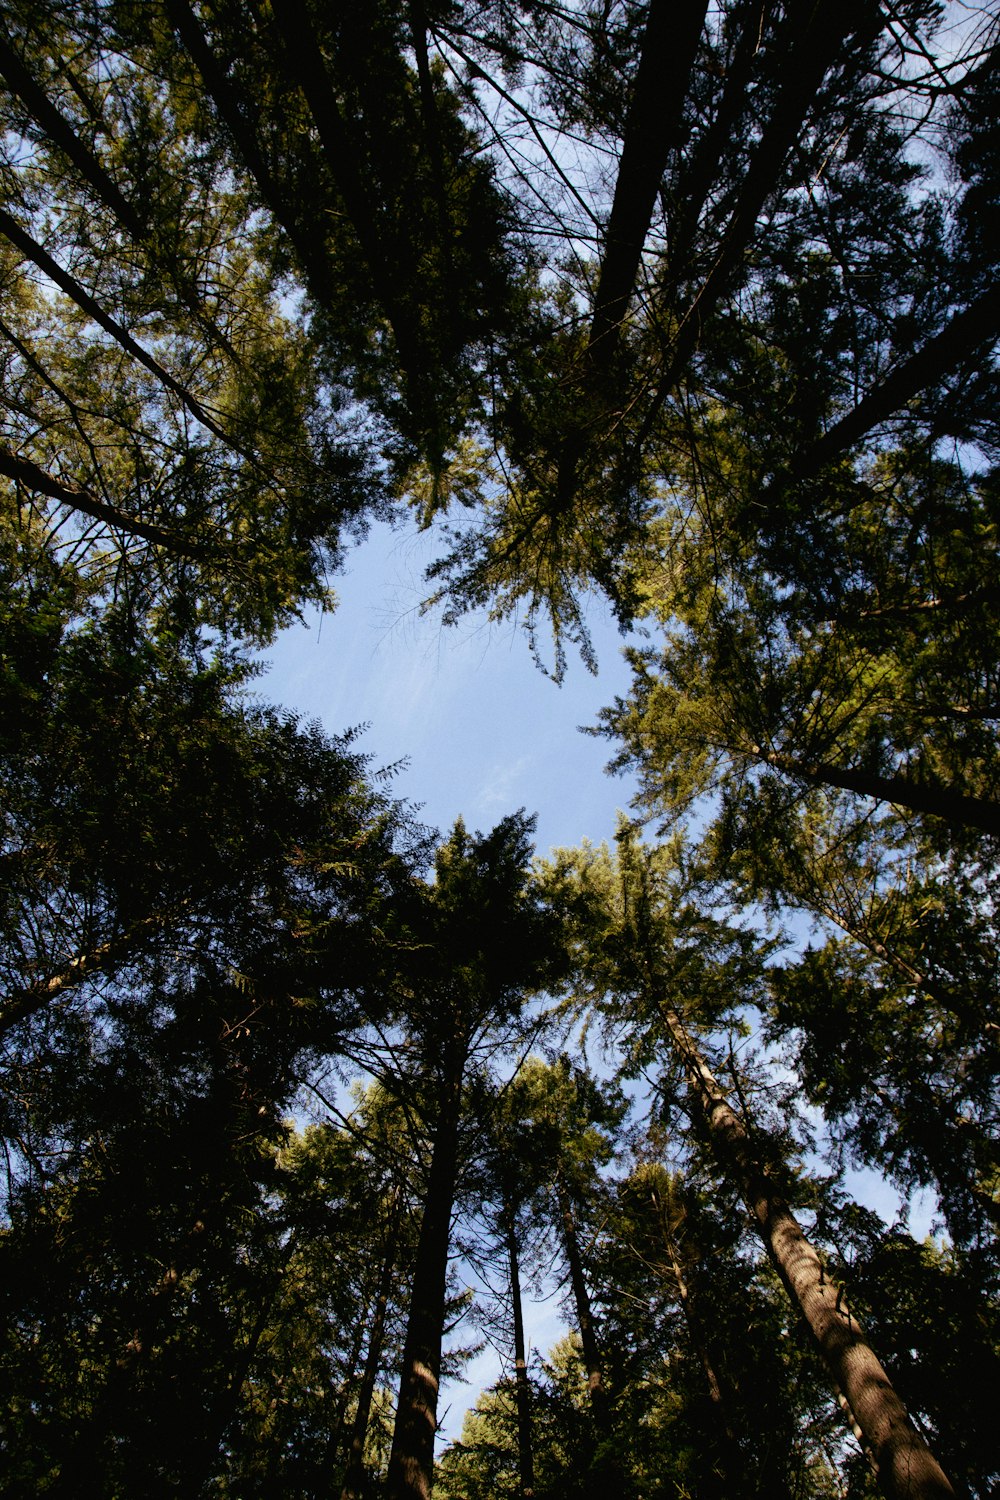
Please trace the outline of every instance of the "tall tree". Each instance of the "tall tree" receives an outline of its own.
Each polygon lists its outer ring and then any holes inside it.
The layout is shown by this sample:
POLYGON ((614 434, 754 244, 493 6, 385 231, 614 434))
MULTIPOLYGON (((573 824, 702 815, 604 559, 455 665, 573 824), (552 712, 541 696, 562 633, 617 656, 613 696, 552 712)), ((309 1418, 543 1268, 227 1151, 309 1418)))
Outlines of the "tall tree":
MULTIPOLYGON (((754 1125, 734 1109, 711 1068, 695 1032, 692 1001, 707 1016, 738 1001, 737 983, 753 983, 754 961, 745 933, 729 931, 714 919, 689 911, 686 919, 661 861, 643 852, 625 826, 620 830, 618 868, 586 851, 578 862, 584 880, 593 879, 603 933, 591 955, 590 981, 622 999, 630 995, 654 1017, 656 1034, 675 1056, 687 1084, 693 1117, 725 1174, 739 1192, 789 1296, 801 1314, 865 1444, 870 1451, 880 1487, 886 1495, 953 1495, 953 1488, 910 1419, 888 1377, 844 1303, 842 1290, 829 1282, 821 1258, 802 1232, 775 1167, 758 1143, 754 1125), (610 879, 602 899, 597 892, 610 879)), ((572 871, 572 857, 563 868, 572 871)))
POLYGON ((461 821, 436 854, 433 884, 413 886, 410 906, 400 902, 396 915, 406 952, 397 980, 404 1032, 383 1080, 413 1116, 426 1166, 420 1232, 414 1260, 395 1428, 387 1482, 390 1495, 427 1497, 431 1492, 452 1213, 464 1148, 466 1087, 477 1059, 494 1049, 516 1021, 528 993, 559 972, 558 931, 528 877, 530 819, 519 813, 503 820, 490 834, 470 836, 461 821))

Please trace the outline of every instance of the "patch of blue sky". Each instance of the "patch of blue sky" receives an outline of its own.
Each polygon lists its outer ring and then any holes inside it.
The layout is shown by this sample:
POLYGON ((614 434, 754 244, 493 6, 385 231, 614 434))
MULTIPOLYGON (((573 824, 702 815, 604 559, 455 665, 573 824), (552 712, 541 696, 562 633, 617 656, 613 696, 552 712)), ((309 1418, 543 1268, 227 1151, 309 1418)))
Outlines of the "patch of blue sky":
POLYGON ((579 730, 594 723, 599 709, 628 688, 629 671, 621 655, 622 639, 609 613, 595 600, 589 622, 600 665, 596 678, 575 660, 559 687, 533 664, 524 632, 514 623, 492 625, 482 613, 445 628, 437 615, 419 610, 429 588, 422 575, 435 546, 429 534, 380 525, 348 558, 344 573, 336 580, 337 610, 285 630, 263 658, 269 668, 258 684, 259 695, 320 722, 333 735, 364 724, 359 746, 371 755, 373 770, 403 762, 393 781, 395 794, 420 807, 421 820, 445 834, 460 815, 471 829, 489 830, 505 815, 522 807, 538 816, 537 851, 613 838, 617 809, 627 807, 636 787, 628 777, 610 780, 604 771, 612 746, 579 730))

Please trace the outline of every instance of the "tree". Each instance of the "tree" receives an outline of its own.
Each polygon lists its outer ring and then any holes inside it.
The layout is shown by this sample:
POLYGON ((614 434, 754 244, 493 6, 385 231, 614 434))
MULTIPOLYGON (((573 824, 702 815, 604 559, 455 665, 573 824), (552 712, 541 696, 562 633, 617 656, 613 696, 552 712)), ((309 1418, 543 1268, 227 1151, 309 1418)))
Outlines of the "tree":
POLYGON ((0 328, 8 396, 0 439, 0 466, 8 512, 36 514, 105 582, 126 570, 171 599, 171 608, 265 641, 307 601, 327 598, 326 572, 340 558, 342 533, 363 531, 370 516, 386 512, 387 498, 347 411, 347 394, 320 375, 313 342, 290 312, 287 290, 265 253, 257 208, 203 128, 204 108, 184 87, 172 91, 129 36, 128 8, 23 4, 9 10, 0 42, 0 68, 7 86, 0 106, 12 146, 3 168, 5 201, 0 230, 5 276, 0 328))
POLYGON ((997 832, 993 625, 995 500, 992 478, 966 480, 956 465, 928 464, 917 478, 888 458, 882 468, 893 497, 853 508, 836 541, 807 551, 793 581, 759 570, 760 557, 734 558, 722 575, 717 550, 678 513, 668 527, 664 551, 677 553, 668 572, 650 581, 649 615, 664 626, 663 646, 633 653, 634 688, 604 716, 604 730, 621 741, 617 763, 640 768, 650 809, 677 814, 710 789, 721 791, 734 817, 745 786, 777 775, 803 791, 818 786, 895 806, 925 823, 940 845, 967 845, 997 832))
MULTIPOLYGON (((967 50, 945 59, 930 8, 914 6, 888 20, 875 6, 825 7, 799 15, 771 6, 732 4, 706 19, 699 6, 685 7, 667 33, 657 6, 586 12, 557 38, 545 29, 515 52, 537 68, 541 83, 530 102, 508 101, 512 128, 565 130, 568 123, 608 158, 614 194, 594 193, 609 171, 565 183, 554 217, 571 251, 557 268, 548 344, 522 364, 503 411, 505 493, 488 505, 477 536, 462 533, 437 570, 456 605, 489 603, 501 615, 527 600, 529 629, 542 614, 587 645, 576 592, 601 587, 626 621, 642 606, 646 578, 663 560, 661 520, 676 496, 684 513, 708 511, 712 546, 755 548, 778 578, 823 551, 827 530, 867 492, 867 471, 886 441, 919 465, 959 434, 967 477, 988 448, 997 308, 970 268, 968 245, 953 255, 954 206, 922 179, 911 144, 938 129, 979 197, 989 147, 979 126, 960 147, 987 73, 990 37, 970 28, 967 50), (645 83, 666 37, 677 80, 680 109, 646 125, 645 83), (713 441, 718 420, 745 445, 741 472, 717 472, 713 441), (956 400, 956 391, 971 375, 977 399, 956 400), (646 171, 657 201, 639 184, 646 171)), ((499 41, 484 36, 479 45, 510 66, 499 41)), ((517 189, 532 191, 532 168, 525 167, 517 189)))
MULTIPOLYGON (((335 1253, 344 1222, 295 1227, 283 1191, 283 1113, 311 1057, 329 1053, 385 993, 386 956, 377 925, 423 849, 389 798, 366 783, 363 756, 277 713, 250 708, 235 696, 245 672, 119 610, 81 621, 55 593, 37 619, 27 610, 35 577, 13 595, 4 691, 22 712, 4 724, 4 852, 11 874, 5 895, 4 1098, 7 1342, 3 1355, 15 1399, 9 1432, 26 1488, 46 1480, 67 1494, 84 1471, 98 1483, 162 1493, 197 1488, 215 1475, 294 1470, 303 1486, 328 1446, 333 1391, 316 1401, 315 1379, 328 1380, 327 1343, 358 1323, 348 1258, 335 1253), (294 1401, 294 1420, 262 1418, 254 1400, 270 1382, 294 1401)), ((64 568, 65 600, 75 601, 74 574, 64 568)))
MULTIPOLYGON (((931 0, 780 6, 765 0, 550 4, 190 0, 16 0, 1 21, 0 532, 3 1035, 11 1256, 23 1321, 12 1348, 28 1485, 83 1456, 122 1485, 118 1394, 135 1393, 132 1447, 149 1437, 146 1487, 330 1482, 356 1394, 354 1456, 386 1361, 378 1332, 394 1241, 384 1214, 371 1227, 372 1285, 284 1219, 281 1112, 310 1069, 373 1064, 407 1120, 423 1190, 390 1489, 426 1494, 431 1474, 451 1217, 481 1134, 482 1055, 511 1032, 525 991, 555 981, 564 933, 577 934, 581 991, 620 999, 626 1062, 686 1082, 690 1110, 790 1287, 802 1269, 814 1325, 891 1487, 894 1443, 947 1492, 887 1389, 869 1403, 843 1368, 870 1355, 794 1223, 790 1136, 764 1127, 760 1097, 732 1106, 711 1029, 751 1003, 797 1046, 798 1077, 846 1150, 937 1188, 960 1256, 995 1257, 994 1043, 995 935, 990 867, 998 825, 996 549, 996 24, 974 13, 957 29, 931 0), (527 886, 524 818, 472 839, 458 826, 427 882, 423 837, 375 790, 353 749, 241 701, 248 675, 233 642, 266 640, 305 604, 322 604, 346 539, 403 505, 445 538, 431 577, 450 619, 473 605, 554 628, 556 676, 574 638, 591 661, 581 597, 595 588, 651 634, 630 694, 604 718, 657 816, 715 815, 700 901, 623 833, 618 867, 591 852, 527 886), (840 926, 845 940, 783 962, 711 907, 734 894, 780 918, 790 905, 840 926), (44 1371, 50 1314, 24 1280, 33 1245, 64 1291, 98 1268, 44 1371), (155 1412, 190 1413, 178 1380, 185 1337, 205 1380, 187 1469, 167 1450, 155 1412), (136 1182, 135 1236, 115 1242, 126 1176, 136 1182), (350 1323, 359 1306, 375 1308, 368 1346, 350 1323), (307 1351, 335 1323, 335 1363, 307 1351), (94 1395, 89 1407, 74 1384, 82 1350, 94 1395), (550 893, 563 902, 562 936, 543 913, 550 893), (241 1450, 233 1410, 255 1412, 241 1450), (313 1389, 336 1364, 342 1389, 313 1389)), ((653 1344, 621 1318, 619 1360, 591 1336, 619 1251, 580 1231, 589 1199, 579 1161, 557 1136, 558 1222, 574 1292, 586 1382, 571 1344, 549 1378, 549 1454, 585 1434, 618 1463, 609 1412, 654 1411, 665 1430, 698 1432, 694 1376, 723 1389, 715 1336, 696 1337, 697 1256, 669 1215, 670 1319, 689 1313, 678 1389, 645 1408, 626 1366, 653 1344)), ((872 1315, 895 1339, 925 1292, 970 1340, 961 1276, 880 1244, 872 1260, 901 1267, 897 1312, 872 1277, 872 1315)), ((542 1186, 527 1173, 498 1185, 511 1282, 517 1280, 516 1205, 542 1186)), ((988 1484, 977 1443, 932 1418, 960 1472, 988 1484)), ((761 1276, 730 1271, 733 1295, 779 1326, 761 1276)), ((594 1482, 584 1450, 535 1469, 594 1482)), ((669 1473, 717 1482, 672 1443, 669 1473)), ((576 1117, 573 1090, 555 1089, 566 1133, 576 1117)))
MULTIPOLYGON (((533 1223, 536 1261, 544 1239, 552 1242, 563 1266, 566 1301, 579 1337, 586 1369, 586 1389, 592 1423, 576 1456, 577 1474, 593 1469, 586 1481, 592 1491, 613 1486, 623 1493, 624 1476, 613 1453, 614 1393, 608 1386, 595 1303, 603 1301, 603 1290, 589 1277, 587 1244, 601 1210, 600 1170, 611 1160, 614 1135, 625 1113, 625 1103, 610 1086, 602 1087, 586 1069, 572 1065, 564 1054, 552 1066, 531 1055, 501 1090, 499 1185, 501 1222, 512 1268, 519 1257, 515 1231, 518 1210, 527 1211, 533 1223)), ((529 1426, 530 1388, 523 1340, 515 1336, 516 1377, 514 1395, 518 1421, 519 1468, 522 1491, 527 1486, 529 1426)), ((514 1306, 515 1325, 520 1316, 519 1296, 514 1306)), ((511 1294, 516 1279, 512 1269, 511 1294)))
POLYGON ((475 1063, 515 1024, 526 995, 558 972, 559 946, 555 925, 527 879, 529 819, 520 813, 502 821, 490 834, 470 836, 461 821, 436 854, 434 885, 413 887, 410 903, 400 903, 396 919, 403 924, 397 941, 409 951, 397 978, 406 1031, 383 1081, 414 1118, 426 1172, 419 1237, 414 1260, 394 1436, 387 1483, 390 1495, 427 1496, 431 1491, 452 1212, 462 1159, 467 1091, 475 1063))
POLYGON ((642 852, 625 826, 620 832, 618 868, 586 851, 554 868, 556 882, 576 868, 595 883, 595 896, 604 886, 603 935, 582 968, 592 984, 605 985, 619 998, 631 995, 656 1018, 655 1035, 673 1053, 686 1080, 693 1117, 727 1178, 739 1192, 793 1304, 798 1307, 865 1446, 870 1450, 880 1486, 887 1495, 949 1495, 955 1492, 909 1418, 890 1381, 843 1301, 843 1291, 828 1281, 822 1260, 801 1230, 780 1183, 780 1174, 758 1147, 754 1125, 733 1110, 679 1004, 690 1010, 694 995, 710 1017, 713 1006, 734 1004, 739 993, 734 981, 753 982, 752 954, 745 934, 726 929, 716 921, 671 902, 669 878, 663 885, 664 862, 642 852))
POLYGON ((0 1032, 9 1032, 125 967, 162 962, 179 946, 197 967, 235 965, 269 1004, 270 970, 285 967, 282 983, 299 989, 302 1018, 327 987, 348 989, 363 978, 362 944, 355 975, 348 953, 323 948, 341 923, 401 877, 391 846, 403 823, 387 798, 364 785, 364 757, 277 712, 249 708, 234 699, 248 676, 244 668, 119 610, 91 623, 59 608, 56 594, 37 618, 26 619, 37 585, 32 577, 14 607, 5 685, 12 714, 3 744, 4 852, 9 872, 4 913, 6 992, 0 1005, 0 1032))

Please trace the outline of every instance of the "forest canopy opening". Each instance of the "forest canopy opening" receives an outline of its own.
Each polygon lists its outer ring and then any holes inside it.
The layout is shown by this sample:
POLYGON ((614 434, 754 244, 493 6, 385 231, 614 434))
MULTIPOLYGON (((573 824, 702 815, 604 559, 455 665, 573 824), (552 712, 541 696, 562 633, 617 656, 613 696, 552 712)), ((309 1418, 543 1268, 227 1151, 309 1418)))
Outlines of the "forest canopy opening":
POLYGON ((1000 429, 1000 21, 995 6, 921 0, 579 0, 79 0, 10 0, 0 21, 0 867, 0 1063, 5 1490, 49 1494, 459 1497, 990 1496, 1000 1482, 990 1397, 1000 1381, 997 839, 1000 834, 1000 429), (426 600, 445 620, 517 621, 552 677, 594 660, 585 602, 600 595, 629 639, 629 683, 593 727, 641 790, 612 847, 585 843, 535 862, 523 809, 485 831, 424 829, 356 744, 251 699, 252 655, 306 610, 332 607, 331 580, 375 521, 422 528, 437 540, 426 600), (500 1350, 501 1376, 436 1463, 441 1383, 466 1363, 476 1328, 500 1350), (853 1166, 936 1202, 936 1236, 923 1244, 848 1196, 853 1166), (570 1331, 542 1360, 525 1340, 524 1299, 558 1291, 570 1331))

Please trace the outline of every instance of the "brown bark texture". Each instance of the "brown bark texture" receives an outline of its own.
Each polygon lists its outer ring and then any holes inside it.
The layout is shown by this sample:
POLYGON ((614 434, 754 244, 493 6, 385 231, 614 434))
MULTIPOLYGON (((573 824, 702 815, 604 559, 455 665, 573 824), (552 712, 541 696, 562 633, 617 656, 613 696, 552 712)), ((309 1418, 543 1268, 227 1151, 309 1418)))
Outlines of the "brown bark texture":
POLYGON ((821 1258, 805 1236, 787 1203, 755 1160, 747 1128, 731 1106, 678 1012, 664 1000, 659 1007, 674 1047, 684 1066, 697 1117, 725 1174, 739 1188, 757 1230, 791 1300, 799 1308, 831 1376, 835 1390, 871 1460, 881 1491, 891 1500, 954 1500, 955 1490, 909 1418, 903 1404, 846 1303, 843 1289, 828 1277, 821 1258))
POLYGON ((436 1131, 413 1277, 394 1432, 388 1472, 387 1493, 391 1500, 429 1500, 432 1486, 451 1217, 458 1159, 458 1111, 462 1068, 458 1069, 458 1083, 449 1088, 436 1131))

